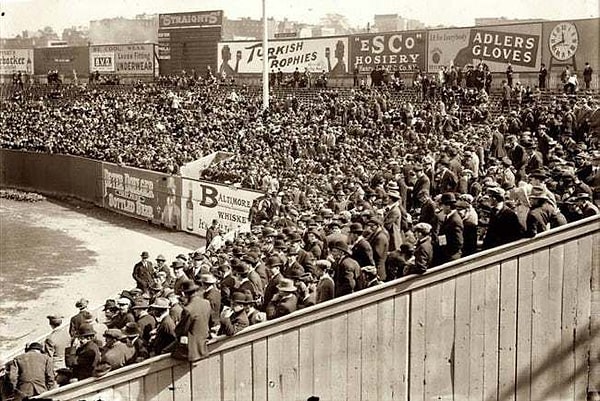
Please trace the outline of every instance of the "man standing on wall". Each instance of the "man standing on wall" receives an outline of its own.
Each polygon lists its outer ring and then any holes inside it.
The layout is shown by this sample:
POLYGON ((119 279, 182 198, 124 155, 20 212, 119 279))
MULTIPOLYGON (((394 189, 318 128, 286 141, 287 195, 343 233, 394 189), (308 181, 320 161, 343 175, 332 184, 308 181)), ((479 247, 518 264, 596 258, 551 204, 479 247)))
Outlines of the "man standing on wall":
POLYGON ((589 64, 589 62, 585 62, 585 67, 583 71, 583 76, 585 85, 585 89, 588 90, 590 89, 590 85, 592 80, 593 69, 592 68, 589 64))
POLYGON ((547 71, 546 67, 544 63, 542 63, 538 75, 539 85, 538 85, 540 90, 544 90, 546 89, 547 71))

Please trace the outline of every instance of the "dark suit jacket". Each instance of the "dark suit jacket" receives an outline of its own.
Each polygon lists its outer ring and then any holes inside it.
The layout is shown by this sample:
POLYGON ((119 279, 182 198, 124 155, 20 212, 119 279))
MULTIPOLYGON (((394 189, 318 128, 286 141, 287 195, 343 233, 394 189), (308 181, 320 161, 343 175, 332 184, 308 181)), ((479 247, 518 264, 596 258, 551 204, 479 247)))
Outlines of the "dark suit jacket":
POLYGON ((361 273, 360 267, 358 263, 348 255, 343 255, 334 266, 334 272, 335 296, 338 297, 349 294, 355 291, 356 285, 361 273))
POLYGON ((209 301, 211 308, 211 326, 216 324, 220 321, 221 303, 221 293, 217 288, 213 287, 208 291, 203 293, 204 299, 209 301))
POLYGON ((190 300, 188 304, 183 307, 181 319, 175 330, 178 337, 187 336, 188 340, 188 347, 187 360, 192 361, 200 359, 208 355, 207 341, 209 332, 209 323, 211 310, 210 302, 202 298, 196 293, 190 300))
POLYGON ((373 253, 373 257, 375 265, 377 269, 378 275, 381 280, 386 280, 386 273, 385 266, 388 250, 389 242, 389 238, 387 232, 383 228, 379 228, 379 229, 370 235, 367 239, 371 246, 373 253))
POLYGON ((134 265, 132 276, 136 282, 138 288, 145 292, 146 292, 153 283, 154 282, 153 277, 154 271, 152 261, 146 260, 146 266, 143 265, 142 260, 134 265))
POLYGON ((264 307, 266 308, 267 306, 271 301, 274 296, 278 291, 276 287, 280 283, 283 278, 282 274, 281 273, 271 278, 265 289, 264 295, 263 302, 264 307))
POLYGON ((245 310, 238 313, 234 313, 228 318, 221 318, 221 324, 219 334, 223 334, 229 336, 233 335, 244 329, 249 326, 249 320, 245 310))
POLYGON ((283 297, 278 294, 271 301, 267 306, 266 311, 267 317, 269 320, 278 318, 284 316, 293 312, 297 310, 298 304, 298 300, 297 295, 293 293, 288 294, 283 296, 283 297))
POLYGON ((483 243, 483 248, 488 249, 519 240, 524 237, 524 231, 515 212, 511 209, 504 205, 500 210, 490 215, 487 231, 483 243))
POLYGON ((373 251, 370 244, 366 239, 362 238, 362 239, 352 246, 351 250, 352 252, 352 258, 358 262, 359 266, 363 267, 364 266, 375 265, 373 257, 373 251))
POLYGON ((454 209, 440 224, 438 235, 438 240, 435 257, 438 265, 454 260, 459 259, 462 255, 463 239, 463 221, 454 209), (440 242, 440 237, 445 236, 446 244, 441 246, 440 242))
POLYGON ((97 344, 93 341, 90 341, 79 347, 76 352, 77 358, 77 362, 73 369, 73 377, 74 377, 80 380, 93 376, 96 367, 100 361, 101 355, 97 344))
POLYGON ((410 268, 409 274, 420 274, 424 273, 432 266, 433 256, 433 246, 432 241, 430 236, 423 238, 417 243, 414 254, 415 260, 414 267, 410 268))

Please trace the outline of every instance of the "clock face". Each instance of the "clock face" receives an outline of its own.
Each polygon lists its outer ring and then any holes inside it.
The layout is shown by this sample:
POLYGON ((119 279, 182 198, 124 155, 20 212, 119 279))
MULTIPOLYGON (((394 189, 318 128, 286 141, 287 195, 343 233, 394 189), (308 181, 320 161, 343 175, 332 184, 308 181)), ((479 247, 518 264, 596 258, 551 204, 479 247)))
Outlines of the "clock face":
POLYGON ((549 40, 549 45, 550 51, 554 58, 560 61, 564 61, 574 56, 577 50, 579 39, 576 27, 573 23, 563 22, 555 26, 550 33, 549 40))

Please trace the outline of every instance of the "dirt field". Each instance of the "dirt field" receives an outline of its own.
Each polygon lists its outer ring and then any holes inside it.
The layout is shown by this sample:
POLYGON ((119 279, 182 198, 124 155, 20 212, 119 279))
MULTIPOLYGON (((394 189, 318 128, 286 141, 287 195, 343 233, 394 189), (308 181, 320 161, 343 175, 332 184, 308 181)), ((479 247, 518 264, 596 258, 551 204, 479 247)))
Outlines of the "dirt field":
POLYGON ((183 233, 169 231, 97 208, 82 204, 47 201, 31 203, 0 199, 0 354, 15 347, 19 347, 47 332, 49 328, 46 316, 52 313, 62 314, 67 319, 77 312, 75 301, 82 297, 89 299, 91 308, 102 305, 107 298, 114 298, 120 290, 132 288, 134 284, 131 274, 133 266, 139 259, 141 251, 148 250, 152 259, 160 253, 164 254, 169 262, 179 253, 187 253, 203 245, 203 239, 183 233))

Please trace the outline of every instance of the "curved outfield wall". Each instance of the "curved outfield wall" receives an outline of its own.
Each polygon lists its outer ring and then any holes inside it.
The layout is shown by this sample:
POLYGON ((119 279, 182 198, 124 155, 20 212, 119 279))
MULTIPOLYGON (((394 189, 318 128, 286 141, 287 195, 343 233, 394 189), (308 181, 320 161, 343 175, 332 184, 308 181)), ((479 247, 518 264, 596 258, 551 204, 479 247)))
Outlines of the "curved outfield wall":
POLYGON ((75 156, 0 149, 0 186, 33 191, 56 196, 73 197, 128 216, 156 224, 202 236, 212 220, 216 219, 220 227, 228 231, 246 231, 251 228, 248 220, 251 203, 263 193, 206 181, 102 162, 75 156))

